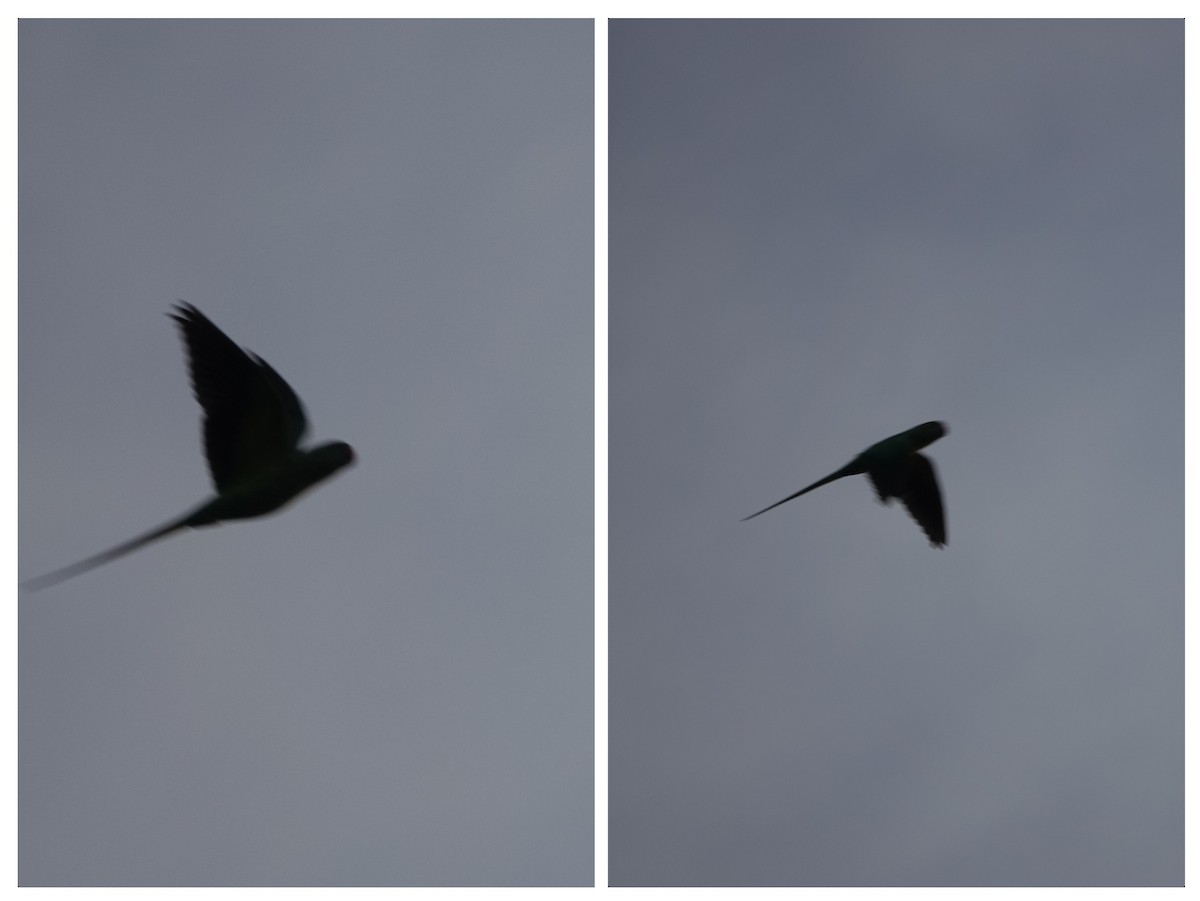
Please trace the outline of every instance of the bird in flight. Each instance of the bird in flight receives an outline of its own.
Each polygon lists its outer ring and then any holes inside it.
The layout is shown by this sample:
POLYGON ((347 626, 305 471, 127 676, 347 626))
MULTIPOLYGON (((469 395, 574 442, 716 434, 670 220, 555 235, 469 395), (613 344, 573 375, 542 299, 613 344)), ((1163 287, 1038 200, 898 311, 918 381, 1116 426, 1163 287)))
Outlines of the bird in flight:
POLYGON ((876 443, 858 455, 844 467, 791 495, 743 519, 745 521, 828 483, 846 476, 865 473, 872 484, 879 499, 886 504, 893 498, 899 498, 935 548, 946 545, 945 520, 940 490, 931 460, 918 451, 947 434, 948 430, 944 423, 931 420, 876 443))
POLYGON ((354 450, 345 442, 333 441, 305 450, 298 446, 308 426, 304 408, 292 388, 264 359, 240 348, 193 305, 181 303, 169 315, 180 327, 186 348, 192 388, 203 412, 203 439, 204 451, 216 494, 188 513, 134 539, 72 565, 23 583, 26 590, 37 590, 79 574, 181 530, 212 525, 229 520, 248 519, 272 513, 355 460, 354 450))

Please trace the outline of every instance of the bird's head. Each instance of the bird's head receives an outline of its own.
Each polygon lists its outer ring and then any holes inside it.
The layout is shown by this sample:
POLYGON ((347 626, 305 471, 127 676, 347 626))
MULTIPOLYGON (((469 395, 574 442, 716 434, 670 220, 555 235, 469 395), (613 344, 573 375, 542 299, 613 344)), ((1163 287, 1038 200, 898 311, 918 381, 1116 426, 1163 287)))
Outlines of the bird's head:
POLYGON ((342 468, 355 462, 355 453, 349 444, 341 441, 325 443, 313 449, 308 453, 309 464, 313 471, 320 473, 320 478, 326 478, 342 468))
POLYGON ((948 433, 948 427, 940 421, 929 421, 921 424, 910 430, 912 441, 917 448, 925 447, 944 436, 948 433))

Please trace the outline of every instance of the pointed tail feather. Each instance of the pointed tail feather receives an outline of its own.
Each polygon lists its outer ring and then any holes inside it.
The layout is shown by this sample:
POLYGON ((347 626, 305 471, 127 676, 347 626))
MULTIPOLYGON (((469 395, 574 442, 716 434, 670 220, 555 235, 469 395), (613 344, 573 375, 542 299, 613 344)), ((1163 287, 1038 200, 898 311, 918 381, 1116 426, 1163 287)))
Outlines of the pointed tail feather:
POLYGON ((865 467, 859 462, 859 457, 855 460, 833 473, 779 501, 742 519, 743 522, 753 518, 774 508, 824 485, 836 480, 847 476, 861 473, 865 471, 865 467))
POLYGON ((20 586, 23 591, 38 591, 123 556, 154 541, 161 539, 179 530, 190 527, 190 515, 170 522, 150 532, 96 555, 39 577, 22 582, 20 586))

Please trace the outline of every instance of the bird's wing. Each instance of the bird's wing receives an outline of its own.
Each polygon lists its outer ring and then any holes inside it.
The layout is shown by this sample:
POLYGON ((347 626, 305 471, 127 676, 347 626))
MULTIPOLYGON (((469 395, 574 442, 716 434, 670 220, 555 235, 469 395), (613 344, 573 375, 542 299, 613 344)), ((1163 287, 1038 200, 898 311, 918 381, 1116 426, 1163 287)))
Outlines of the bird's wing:
POLYGON ((886 479, 884 470, 878 467, 867 471, 868 480, 872 486, 878 500, 885 504, 890 504, 890 499, 893 495, 890 484, 886 479))
POLYGON ((941 547, 946 544, 946 530, 942 498, 932 462, 922 454, 917 453, 910 456, 905 479, 897 494, 903 504, 934 546, 941 547))
POLYGON ((303 407, 292 388, 262 359, 241 349, 194 306, 181 304, 169 316, 180 325, 186 346, 192 387, 204 414, 204 448, 213 482, 218 492, 245 477, 271 466, 297 447, 307 425, 303 407))
POLYGON ((292 388, 265 360, 253 353, 248 355, 260 366, 267 380, 273 389, 274 395, 279 405, 279 413, 281 417, 281 427, 290 449, 298 446, 307 428, 307 418, 302 404, 292 388))

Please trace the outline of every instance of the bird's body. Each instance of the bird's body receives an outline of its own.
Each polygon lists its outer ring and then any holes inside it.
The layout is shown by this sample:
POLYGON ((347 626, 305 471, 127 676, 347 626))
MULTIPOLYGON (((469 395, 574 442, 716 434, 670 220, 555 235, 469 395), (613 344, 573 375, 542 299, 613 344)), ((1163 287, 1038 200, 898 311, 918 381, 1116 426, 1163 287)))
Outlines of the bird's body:
POLYGON ((303 407, 291 387, 262 359, 241 349, 194 307, 183 303, 170 315, 181 327, 187 351, 193 390, 204 412, 204 450, 217 494, 188 513, 149 532, 102 553, 23 584, 26 589, 38 590, 117 558, 183 529, 196 528, 231 520, 253 518, 274 512, 354 460, 354 451, 344 442, 330 442, 305 451, 298 446, 308 424, 303 407))
POLYGON ((941 495, 932 463, 927 457, 919 453, 921 449, 947 434, 948 430, 943 423, 934 421, 924 423, 872 445, 839 470, 779 501, 743 519, 747 520, 837 479, 856 474, 866 474, 881 501, 888 504, 893 497, 901 501, 935 547, 946 545, 946 526, 941 495))

